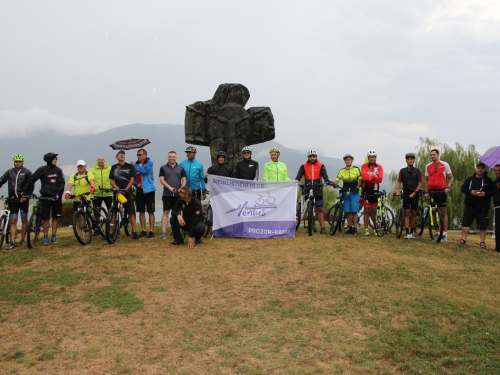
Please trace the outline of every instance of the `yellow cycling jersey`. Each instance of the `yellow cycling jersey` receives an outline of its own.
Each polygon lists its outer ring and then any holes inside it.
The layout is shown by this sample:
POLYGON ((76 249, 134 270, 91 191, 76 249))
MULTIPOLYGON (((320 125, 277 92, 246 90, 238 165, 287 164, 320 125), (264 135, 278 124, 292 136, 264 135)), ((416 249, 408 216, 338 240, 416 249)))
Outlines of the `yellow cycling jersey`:
MULTIPOLYGON (((94 175, 89 171, 85 174, 81 175, 77 173, 70 176, 69 183, 73 185, 74 189, 74 195, 80 195, 84 193, 89 192, 91 187, 90 183, 87 181, 94 180, 94 175), (75 179, 75 175, 76 177, 76 182, 75 179)), ((80 201, 80 200, 79 196, 73 200, 76 201, 80 201)))
POLYGON ((342 181, 343 179, 344 187, 356 187, 358 183, 362 178, 361 175, 361 171, 359 167, 353 166, 349 166, 351 167, 345 167, 340 170, 335 181, 339 183, 341 179, 342 181))

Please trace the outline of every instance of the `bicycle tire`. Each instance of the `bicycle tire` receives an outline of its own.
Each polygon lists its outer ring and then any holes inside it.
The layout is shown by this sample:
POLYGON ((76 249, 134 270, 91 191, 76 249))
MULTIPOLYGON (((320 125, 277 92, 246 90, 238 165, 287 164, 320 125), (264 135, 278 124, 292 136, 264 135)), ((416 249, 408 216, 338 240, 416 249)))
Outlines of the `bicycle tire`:
POLYGON ((308 228, 308 232, 309 236, 312 236, 313 235, 314 225, 314 202, 311 200, 309 200, 307 204, 307 216, 308 228))
POLYGON ((376 224, 377 224, 373 229, 377 236, 382 238, 385 234, 387 230, 386 225, 386 215, 384 214, 379 210, 378 211, 377 209, 375 218, 376 220, 376 224))
POLYGON ((444 228, 443 227, 443 216, 439 208, 435 207, 431 207, 429 211, 429 215, 433 215, 428 218, 430 239, 438 243, 441 241, 443 233, 444 228))
POLYGON ((296 216, 296 225, 295 229, 298 230, 299 226, 300 228, 301 216, 301 205, 300 200, 298 203, 297 201, 296 216))
POLYGON ((29 220, 27 231, 27 240, 28 248, 32 249, 34 248, 39 237, 41 224, 40 213, 36 211, 33 211, 29 220))
POLYGON ((424 212, 424 209, 421 205, 417 207, 416 226, 416 233, 414 233, 418 236, 422 236, 424 229, 426 224, 425 219, 423 216, 424 212))
POLYGON ((389 207, 385 206, 385 223, 386 231, 387 233, 391 233, 394 225, 395 219, 395 215, 394 213, 389 207))
POLYGON ((116 240, 119 232, 120 224, 120 214, 118 209, 116 208, 111 208, 106 221, 105 233, 107 242, 110 244, 114 244, 116 240))
POLYGON ((334 212, 332 212, 332 224, 330 230, 330 235, 335 235, 337 231, 341 231, 342 221, 342 206, 339 202, 330 209, 334 212))
POLYGON ((206 228, 205 227, 204 237, 207 237, 211 230, 213 225, 213 214, 211 206, 208 206, 207 211, 206 211, 204 220, 206 228))
POLYGON ((105 208, 101 207, 97 207, 95 210, 95 222, 96 228, 100 235, 104 237, 105 237, 105 229, 107 218, 107 213, 105 208))
POLYGON ((327 218, 326 220, 328 224, 330 227, 331 228, 333 224, 333 212, 335 205, 334 205, 328 209, 327 212, 327 218))
POLYGON ((405 211, 403 207, 400 207, 397 213, 395 221, 396 231, 396 236, 399 240, 401 238, 403 230, 405 217, 405 211))
POLYGON ((4 215, 0 218, 0 249, 1 251, 3 244, 4 240, 4 238, 7 245, 9 243, 9 239, 5 237, 9 237, 7 232, 7 236, 4 235, 4 230, 6 229, 6 225, 10 225, 7 222, 7 217, 8 216, 4 215))
POLYGON ((73 229, 75 236, 79 243, 83 245, 87 245, 91 243, 92 239, 92 225, 91 221, 89 217, 85 212, 79 210, 74 213, 73 218, 73 229))

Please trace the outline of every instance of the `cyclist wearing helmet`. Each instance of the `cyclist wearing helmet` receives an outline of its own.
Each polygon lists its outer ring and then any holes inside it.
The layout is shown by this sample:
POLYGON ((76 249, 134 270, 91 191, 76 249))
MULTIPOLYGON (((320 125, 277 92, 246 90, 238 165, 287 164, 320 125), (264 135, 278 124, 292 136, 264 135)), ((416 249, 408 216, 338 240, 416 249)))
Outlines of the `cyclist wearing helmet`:
POLYGON ((377 154, 374 150, 370 150, 367 154, 368 159, 368 163, 363 164, 361 169, 362 175, 362 186, 364 198, 364 216, 365 236, 369 235, 368 225, 371 214, 378 206, 378 198, 374 193, 378 192, 379 186, 383 179, 383 169, 381 165, 376 162, 377 158, 377 154))
POLYGON ((195 159, 195 156, 197 151, 194 146, 188 146, 185 151, 187 158, 179 164, 184 168, 186 175, 186 185, 192 189, 192 195, 197 198, 201 200, 205 200, 206 196, 205 187, 205 173, 203 165, 199 161, 195 159))
POLYGON ((282 162, 278 161, 280 154, 280 150, 276 147, 274 147, 269 150, 271 161, 266 163, 263 170, 263 177, 264 181, 289 181, 290 179, 288 176, 286 164, 282 162))
POLYGON ((42 242, 45 246, 49 244, 48 236, 49 226, 49 219, 52 213, 52 232, 51 243, 58 243, 56 235, 57 231, 58 218, 61 217, 62 209, 62 196, 64 191, 65 183, 63 172, 57 165, 57 158, 58 154, 50 152, 44 155, 43 159, 47 165, 38 168, 28 181, 28 190, 31 195, 36 181, 40 180, 41 184, 40 193, 42 197, 51 197, 51 200, 41 200, 44 238, 42 242))
POLYGON ((360 168, 352 165, 354 159, 351 154, 346 154, 343 158, 345 165, 338 173, 337 178, 331 183, 335 186, 339 184, 342 179, 344 189, 350 189, 349 194, 344 194, 344 212, 346 213, 347 221, 349 227, 345 233, 350 234, 357 235, 357 230, 359 205, 360 201, 359 196, 359 191, 362 181, 360 168))
POLYGON ((28 169, 24 168, 24 156, 18 154, 13 157, 14 167, 6 171, 0 179, 0 187, 7 183, 8 183, 8 197, 15 199, 10 202, 10 207, 11 211, 10 218, 10 228, 11 240, 6 249, 7 250, 14 249, 17 245, 15 241, 17 230, 18 216, 19 210, 21 213, 21 220, 22 224, 20 245, 25 246, 26 244, 25 240, 27 229, 27 217, 29 209, 29 202, 26 197, 27 193, 27 182, 33 173, 28 169))
POLYGON ((422 185, 422 178, 421 171, 414 167, 415 157, 415 153, 407 153, 405 156, 407 167, 401 169, 399 175, 396 186, 396 195, 399 196, 400 192, 401 184, 403 184, 403 195, 407 196, 403 200, 403 207, 405 211, 404 223, 406 232, 405 239, 415 239, 414 235, 416 227, 416 221, 418 204, 419 192, 422 185), (410 212, 411 214, 411 227, 409 230, 410 220, 410 212))
MULTIPOLYGON (((325 184, 329 184, 329 178, 324 164, 318 161, 316 150, 311 150, 307 153, 308 157, 307 162, 301 165, 295 179, 299 182, 304 176, 305 184, 312 184, 313 192, 314 192, 316 216, 321 226, 320 234, 327 234, 324 225, 323 192, 323 179, 325 184)), ((306 186, 303 190, 303 194, 306 195, 309 193, 310 187, 306 186)), ((314 224, 313 231, 317 231, 314 224)))
POLYGON ((259 174, 259 167, 258 162, 251 159, 252 151, 251 147, 247 146, 242 148, 243 160, 237 163, 236 168, 235 174, 235 178, 247 180, 258 180, 259 174))
POLYGON ((226 158, 226 154, 223 150, 219 150, 216 154, 217 163, 209 167, 206 174, 205 175, 205 183, 209 182, 208 181, 207 179, 208 175, 213 175, 227 177, 233 177, 232 174, 232 169, 229 165, 225 164, 226 158))

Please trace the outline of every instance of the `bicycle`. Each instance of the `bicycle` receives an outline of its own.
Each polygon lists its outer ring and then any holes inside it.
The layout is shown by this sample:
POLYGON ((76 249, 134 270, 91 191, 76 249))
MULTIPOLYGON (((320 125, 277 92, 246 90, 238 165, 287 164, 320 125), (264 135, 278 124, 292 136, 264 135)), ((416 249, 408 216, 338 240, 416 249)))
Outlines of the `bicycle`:
POLYGON ((332 187, 340 189, 336 201, 332 207, 328 210, 327 215, 327 220, 330 226, 330 235, 335 235, 337 231, 342 232, 344 226, 343 224, 347 218, 344 212, 344 194, 350 194, 350 189, 341 188, 337 185, 332 187))
MULTIPOLYGON (((97 231, 101 236, 105 236, 105 226, 107 219, 107 215, 106 210, 102 207, 95 207, 96 198, 91 198, 91 201, 87 197, 92 194, 89 192, 80 195, 80 201, 78 207, 73 216, 72 222, 73 226, 73 230, 76 238, 81 245, 86 245, 91 243, 93 235, 92 230, 97 231)), ((73 198, 78 197, 75 195, 70 195, 69 198, 73 198)))
POLYGON ((0 212, 0 251, 2 248, 4 240, 7 245, 11 241, 10 228, 10 201, 15 199, 7 197, 0 196, 0 200, 4 200, 4 208, 0 212))
POLYGON ((106 223, 105 229, 105 233, 106 239, 109 244, 113 244, 116 240, 120 230, 120 228, 123 228, 126 235, 130 236, 131 233, 129 219, 128 215, 124 208, 118 199, 118 193, 127 193, 129 190, 121 189, 105 189, 101 188, 102 191, 112 192, 112 202, 111 207, 108 213, 106 223))
MULTIPOLYGON (((396 236, 399 240, 401 238, 404 226, 405 216, 405 211, 403 207, 403 205, 404 199, 410 197, 407 195, 403 195, 401 189, 400 194, 400 206, 396 213, 395 222, 396 232, 396 236)), ((394 196, 393 201, 395 198, 394 196)))
POLYGON ((385 190, 381 192, 374 192, 374 195, 379 197, 378 201, 378 205, 376 211, 370 215, 370 219, 369 223, 370 227, 374 230, 378 237, 383 237, 387 233, 391 233, 391 228, 394 222, 394 213, 385 205, 387 194, 385 190))
MULTIPOLYGON (((207 208, 204 214, 205 231, 203 235, 205 237, 207 237, 209 233, 212 229, 213 223, 213 213, 211 204, 209 199, 208 207, 207 208)), ((207 194, 209 194, 209 191, 206 191, 207 194)))
POLYGON ((314 195, 313 188, 312 184, 299 184, 303 192, 306 186, 310 188, 306 199, 304 194, 301 195, 297 202, 296 215, 296 231, 298 229, 303 218, 304 218, 304 225, 308 230, 309 236, 312 236, 314 228, 315 212, 315 200, 314 195), (306 219, 307 221, 307 227, 306 224, 306 219))
POLYGON ((29 199, 33 199, 35 200, 28 224, 27 233, 27 243, 29 248, 32 249, 34 248, 39 237, 41 231, 43 231, 42 206, 40 202, 42 200, 56 200, 58 197, 46 197, 38 196, 33 194, 28 197, 29 199))
POLYGON ((421 218, 421 232, 423 232, 423 228, 428 224, 430 238, 437 243, 441 241, 443 234, 444 229, 443 224, 443 216, 440 209, 434 199, 434 196, 442 194, 445 194, 444 191, 426 191, 425 194, 429 194, 430 197, 427 200, 429 201, 429 205, 424 208, 421 218))

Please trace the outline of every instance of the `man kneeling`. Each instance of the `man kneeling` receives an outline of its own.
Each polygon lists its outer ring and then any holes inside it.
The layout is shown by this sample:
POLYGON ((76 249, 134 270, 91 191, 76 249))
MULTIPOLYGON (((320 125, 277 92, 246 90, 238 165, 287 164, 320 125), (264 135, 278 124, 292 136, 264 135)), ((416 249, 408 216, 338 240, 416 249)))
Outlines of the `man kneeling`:
POLYGON ((181 229, 187 231, 189 239, 188 240, 188 247, 193 247, 197 244, 201 244, 201 238, 205 230, 204 218, 203 217, 201 201, 195 197, 192 196, 192 191, 189 187, 185 186, 179 189, 179 198, 172 209, 170 223, 174 240, 170 245, 180 245, 184 243, 181 233, 181 229))

